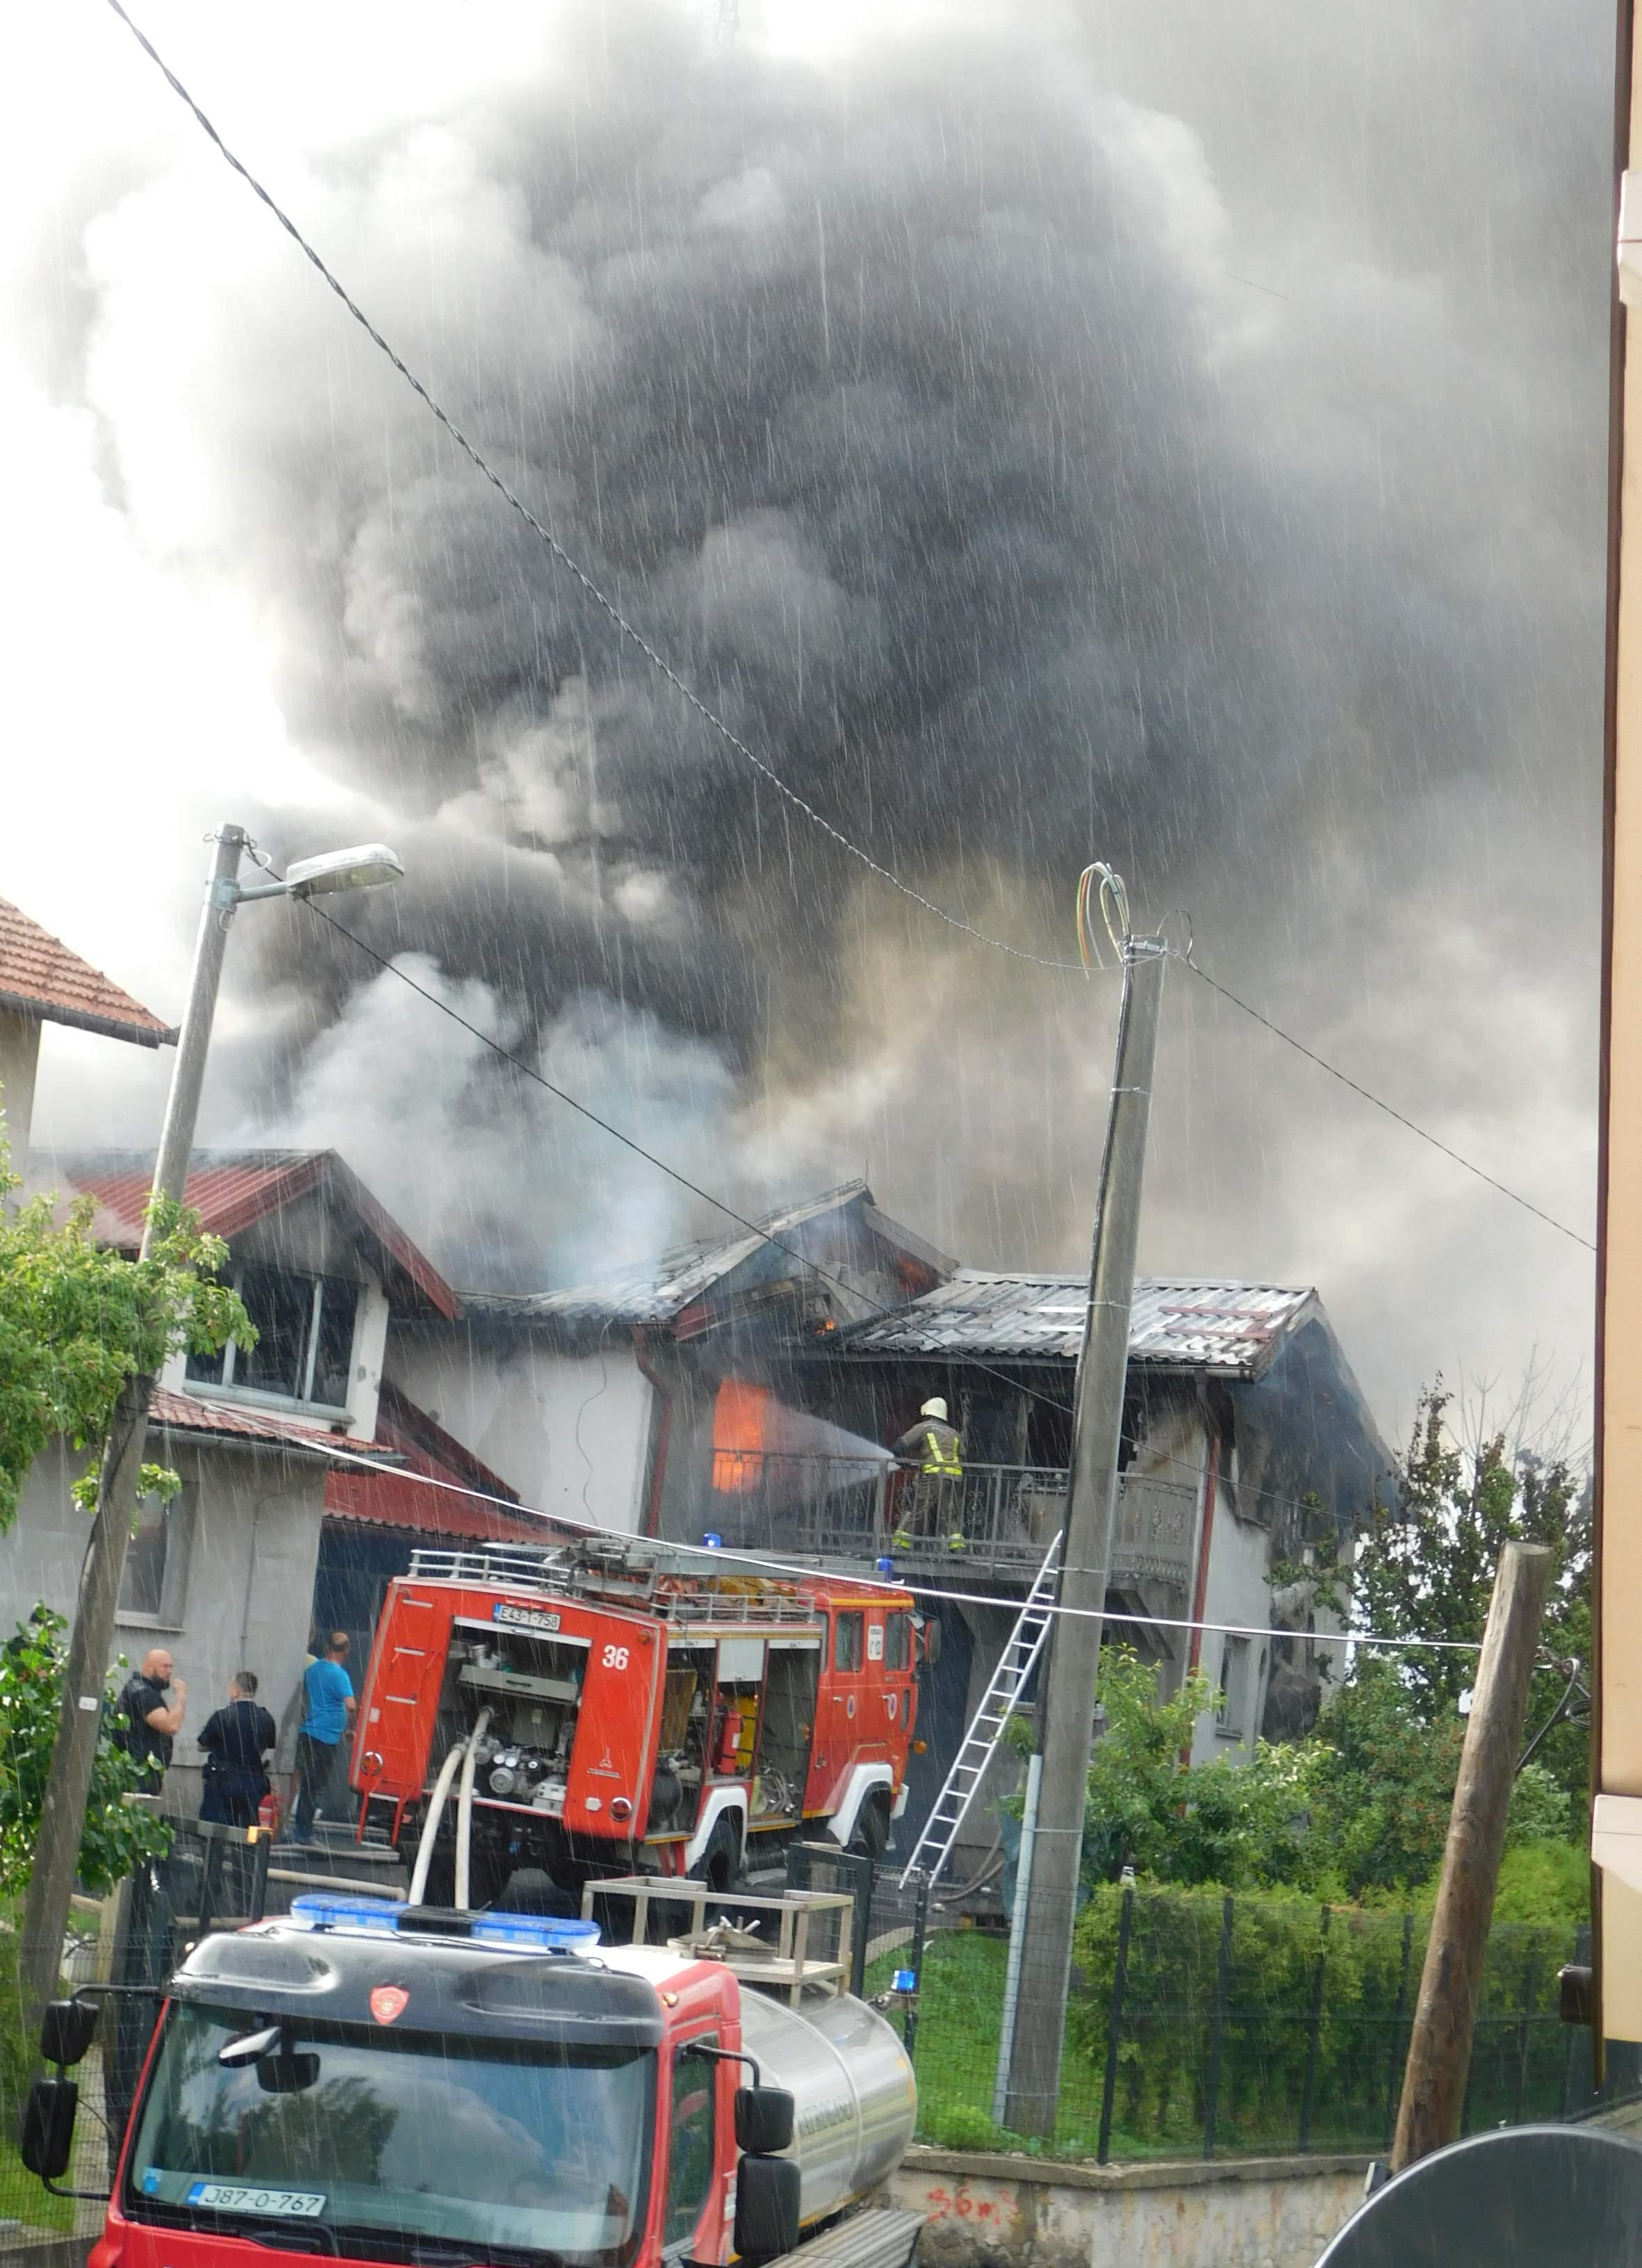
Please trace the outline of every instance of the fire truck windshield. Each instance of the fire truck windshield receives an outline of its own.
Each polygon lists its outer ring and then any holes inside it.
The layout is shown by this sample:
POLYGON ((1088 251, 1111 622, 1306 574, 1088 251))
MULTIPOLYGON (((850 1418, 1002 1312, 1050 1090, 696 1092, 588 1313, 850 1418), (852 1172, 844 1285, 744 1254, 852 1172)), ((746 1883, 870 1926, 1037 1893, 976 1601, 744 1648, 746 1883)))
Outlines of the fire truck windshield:
POLYGON ((570 2268, 622 2268, 642 2235, 655 2083, 653 2055, 648 2050, 570 2048, 489 2037, 459 2038, 293 2021, 279 2029, 277 2051, 238 2066, 219 2061, 222 2049, 256 2029, 242 2012, 173 2004, 136 2130, 121 2204, 130 2219, 256 2235, 279 2228, 282 2250, 311 2228, 309 2250, 368 2260, 473 2258, 571 2264, 570 2268))

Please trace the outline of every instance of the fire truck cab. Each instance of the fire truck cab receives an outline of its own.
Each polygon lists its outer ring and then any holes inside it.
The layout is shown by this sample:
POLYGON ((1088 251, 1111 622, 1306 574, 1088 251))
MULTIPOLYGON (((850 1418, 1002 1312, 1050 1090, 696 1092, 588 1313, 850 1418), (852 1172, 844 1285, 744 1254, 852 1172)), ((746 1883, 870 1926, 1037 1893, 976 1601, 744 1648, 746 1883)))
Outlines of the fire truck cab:
POLYGON ((560 1898, 574 1898, 590 1875, 638 1872, 694 1876, 722 1888, 792 1837, 820 1832, 880 1856, 900 1808, 917 1718, 918 1668, 935 1650, 909 1593, 817 1576, 791 1582, 670 1564, 666 1546, 417 1551, 409 1573, 389 1585, 367 1672, 351 1757, 361 1826, 383 1825, 409 1866, 423 1858, 423 1893, 432 1904, 490 1904, 522 1869, 546 1877, 560 1898))

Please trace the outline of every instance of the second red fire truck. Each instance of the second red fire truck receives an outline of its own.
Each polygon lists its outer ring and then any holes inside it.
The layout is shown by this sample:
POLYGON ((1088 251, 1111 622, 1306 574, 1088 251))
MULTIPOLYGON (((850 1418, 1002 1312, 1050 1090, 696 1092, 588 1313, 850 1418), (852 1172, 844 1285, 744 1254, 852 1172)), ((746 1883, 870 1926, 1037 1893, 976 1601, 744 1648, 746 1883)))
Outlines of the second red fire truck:
POLYGON ((561 1897, 575 1897, 588 1877, 635 1872, 693 1877, 723 1889, 794 1838, 820 1833, 880 1857, 902 1806, 917 1722, 918 1668, 935 1658, 938 1626, 922 1622, 910 1593, 818 1576, 792 1581, 708 1571, 659 1545, 580 1545, 537 1551, 517 1547, 416 1553, 409 1573, 389 1585, 361 1697, 351 1764, 362 1825, 384 1827, 416 1876, 412 1896, 474 1908, 492 1904, 521 1872, 544 1877, 561 1897))

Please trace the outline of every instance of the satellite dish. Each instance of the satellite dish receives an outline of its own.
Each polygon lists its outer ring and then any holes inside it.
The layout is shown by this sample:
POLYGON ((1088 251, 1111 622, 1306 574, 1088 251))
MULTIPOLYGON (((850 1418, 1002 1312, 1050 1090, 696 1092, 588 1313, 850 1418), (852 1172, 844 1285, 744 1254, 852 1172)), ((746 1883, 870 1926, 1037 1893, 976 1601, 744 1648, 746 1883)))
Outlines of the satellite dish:
POLYGON ((1572 2263, 1602 2263, 1603 2268, 1642 2268, 1642 2145, 1596 2125, 1537 2125, 1495 2131, 1464 2140, 1416 2163, 1373 2195, 1331 2242, 1317 2268, 1572 2268, 1572 2263))

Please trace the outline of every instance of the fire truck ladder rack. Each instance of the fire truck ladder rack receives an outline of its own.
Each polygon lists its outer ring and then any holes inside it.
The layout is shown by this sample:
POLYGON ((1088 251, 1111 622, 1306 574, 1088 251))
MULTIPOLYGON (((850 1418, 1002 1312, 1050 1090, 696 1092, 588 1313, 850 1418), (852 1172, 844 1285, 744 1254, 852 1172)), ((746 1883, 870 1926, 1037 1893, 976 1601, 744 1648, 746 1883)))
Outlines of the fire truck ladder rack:
POLYGON ((1016 1623, 899 1881, 903 1889, 920 1874, 932 1886, 946 1865, 968 1811, 981 1786, 1011 1714, 1040 1657, 1050 1626, 1063 1538, 1057 1533, 1034 1580, 1016 1623))
POLYGON ((419 1549, 412 1552, 409 1574, 414 1580, 489 1586, 511 1591, 573 1596, 652 1611, 672 1621, 812 1623, 816 1609, 789 1584, 753 1576, 703 1576, 696 1556, 668 1552, 665 1545, 632 1553, 620 1547, 604 1552, 572 1547, 536 1551, 501 1547, 462 1550, 419 1549))
POLYGON ((807 1989, 839 1995, 848 1990, 855 1913, 855 1893, 791 1890, 777 1897, 718 1891, 687 1879, 644 1875, 588 1881, 583 1891, 582 1917, 593 1921, 595 1899, 621 1896, 633 1901, 630 1942, 645 1944, 652 1904, 667 1909, 687 1904, 690 1910, 688 1926, 668 1940, 674 1950, 703 1959, 720 1961, 740 1981, 783 1992, 796 2007, 807 1989), (811 1924, 818 1914, 837 1913, 836 1957, 813 1958, 810 1949, 811 1924), (769 1944, 755 1933, 758 1917, 777 1917, 777 1940, 769 1944), (713 1923, 707 1918, 709 1907, 723 1909, 723 1918, 713 1923))

